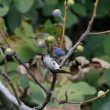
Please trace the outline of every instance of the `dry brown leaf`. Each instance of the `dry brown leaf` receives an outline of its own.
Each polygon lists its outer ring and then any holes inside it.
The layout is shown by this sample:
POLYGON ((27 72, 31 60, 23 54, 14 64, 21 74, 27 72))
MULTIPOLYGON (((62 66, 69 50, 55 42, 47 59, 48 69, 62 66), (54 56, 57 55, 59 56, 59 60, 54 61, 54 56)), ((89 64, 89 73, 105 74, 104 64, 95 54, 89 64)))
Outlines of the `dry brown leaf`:
MULTIPOLYGON (((23 75, 27 74, 27 71, 23 65, 19 65, 21 66, 18 66, 17 71, 23 75)), ((29 67, 29 63, 25 63, 27 67, 29 67)))
POLYGON ((92 60, 90 63, 85 57, 81 56, 78 56, 80 57, 76 57, 76 59, 75 59, 77 63, 72 65, 70 68, 71 75, 67 75, 67 77, 71 80, 75 80, 73 81, 81 79, 85 76, 86 72, 87 73, 92 69, 97 68, 99 71, 105 69, 110 69, 110 63, 108 63, 108 62, 98 58, 92 58, 92 60))
POLYGON ((64 39, 65 41, 65 47, 68 52, 71 48, 73 44, 72 43, 71 39, 67 36, 65 35, 64 39))
POLYGON ((76 57, 75 59, 83 68, 84 65, 88 65, 90 63, 89 60, 88 61, 85 57, 81 56, 78 56, 80 57, 76 57))
POLYGON ((99 63, 101 66, 101 68, 106 69, 110 69, 110 63, 108 63, 108 62, 98 58, 92 58, 92 63, 99 63))

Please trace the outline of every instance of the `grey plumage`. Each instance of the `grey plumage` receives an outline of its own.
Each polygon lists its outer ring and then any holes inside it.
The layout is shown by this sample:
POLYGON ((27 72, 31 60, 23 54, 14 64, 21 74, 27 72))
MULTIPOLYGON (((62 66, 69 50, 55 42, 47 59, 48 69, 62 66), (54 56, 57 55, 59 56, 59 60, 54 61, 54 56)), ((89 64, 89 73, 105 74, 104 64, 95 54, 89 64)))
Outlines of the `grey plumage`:
POLYGON ((46 54, 42 56, 42 58, 43 62, 46 67, 47 68, 53 73, 58 73, 60 69, 59 65, 50 55, 46 54))

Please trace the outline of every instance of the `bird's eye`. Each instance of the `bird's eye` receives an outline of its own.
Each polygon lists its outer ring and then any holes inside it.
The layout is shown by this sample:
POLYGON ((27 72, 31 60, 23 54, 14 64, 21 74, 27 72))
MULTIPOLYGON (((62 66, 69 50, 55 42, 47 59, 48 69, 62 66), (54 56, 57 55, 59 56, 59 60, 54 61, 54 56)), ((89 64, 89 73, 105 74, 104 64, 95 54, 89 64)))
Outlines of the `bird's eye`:
POLYGON ((53 59, 50 60, 53 61, 53 59))
POLYGON ((53 62, 53 65, 55 65, 55 62, 53 62))

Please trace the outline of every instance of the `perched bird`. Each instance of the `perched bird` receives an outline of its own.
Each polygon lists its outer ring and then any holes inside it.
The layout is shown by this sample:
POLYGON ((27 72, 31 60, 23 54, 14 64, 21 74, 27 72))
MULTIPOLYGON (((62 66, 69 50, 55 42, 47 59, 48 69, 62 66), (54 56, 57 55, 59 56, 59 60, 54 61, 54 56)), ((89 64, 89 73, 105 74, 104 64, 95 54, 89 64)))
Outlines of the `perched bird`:
POLYGON ((47 69, 54 74, 54 73, 58 73, 60 69, 59 64, 48 54, 44 54, 46 55, 42 55, 42 60, 47 69))

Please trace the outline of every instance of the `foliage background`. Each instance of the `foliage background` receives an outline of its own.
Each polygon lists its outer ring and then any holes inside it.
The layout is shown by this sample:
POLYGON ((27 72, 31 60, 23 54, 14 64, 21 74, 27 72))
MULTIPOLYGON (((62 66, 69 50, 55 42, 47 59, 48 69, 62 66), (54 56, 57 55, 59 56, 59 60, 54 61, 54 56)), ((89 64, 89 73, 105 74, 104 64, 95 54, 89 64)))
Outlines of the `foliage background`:
MULTIPOLYGON (((51 14, 54 9, 57 8, 61 9, 61 10, 63 14, 64 8, 63 6, 64 0, 0 0, 0 16, 4 19, 6 26, 6 28, 9 34, 11 41, 10 39, 11 44, 17 52, 17 53, 24 62, 30 61, 28 60, 32 58, 38 53, 42 53, 43 49, 36 48, 34 44, 33 46, 33 40, 31 40, 27 37, 32 37, 39 32, 44 33, 48 33, 56 36, 62 33, 60 28, 53 25, 54 23, 61 22, 61 20, 59 19, 54 18, 51 14), (22 30, 23 27, 23 32, 22 30)), ((68 15, 66 25, 66 36, 67 34, 72 41, 74 45, 74 43, 75 43, 86 28, 90 17, 91 17, 93 9, 93 6, 94 0, 75 0, 75 4, 74 5, 69 7, 69 9, 67 13, 68 15)), ((71 91, 69 95, 73 100, 73 98, 77 100, 84 100, 84 97, 89 98, 86 96, 94 94, 96 90, 106 90, 110 85, 110 70, 104 70, 101 76, 97 70, 93 70, 82 80, 79 82, 72 83, 70 90, 70 91, 75 90, 76 90, 76 92, 78 87, 82 90, 78 90, 82 92, 78 94, 72 94, 71 91), (87 91, 88 87, 89 84, 90 88, 91 86, 90 91, 87 91), (74 85, 76 84, 77 86, 74 85), (86 93, 88 94, 83 94, 86 93)), ((110 62, 110 34, 106 34, 108 35, 96 35, 88 37, 84 42, 85 50, 83 53, 78 53, 72 56, 74 57, 82 55, 86 57, 90 60, 94 57, 100 58, 109 62, 110 62)), ((8 71, 15 85, 20 85, 24 90, 28 87, 32 90, 27 97, 23 97, 24 102, 32 106, 36 105, 36 101, 38 103, 42 102, 42 101, 44 97, 39 88, 39 87, 36 88, 35 84, 28 80, 27 76, 26 76, 16 73, 17 64, 13 62, 10 62, 6 65, 8 65, 8 71)), ((110 28, 110 0, 99 0, 99 4, 96 19, 93 25, 92 31, 100 31, 109 30, 110 28)), ((110 94, 108 94, 108 96, 97 101, 92 104, 88 105, 85 105, 87 106, 82 108, 85 110, 108 110, 110 107, 110 94)), ((70 82, 65 86, 57 86, 56 89, 60 89, 61 93, 65 90, 64 89, 69 87, 67 86, 70 82)), ((0 62, 1 60, 1 66, 0 66, 2 69, 4 65, 2 61, 3 59, 1 55, 0 62)), ((61 84, 63 84, 65 78, 60 79, 62 80, 61 84)), ((1 28, 4 24, 2 25, 3 21, 0 25, 1 28)), ((18 93, 20 92, 19 88, 17 88, 18 93)), ((49 85, 46 82, 45 86, 49 85)), ((2 104, 0 109, 2 110, 2 104)), ((52 106, 51 102, 50 105, 52 106)), ((60 97, 60 92, 59 95, 60 97)))

